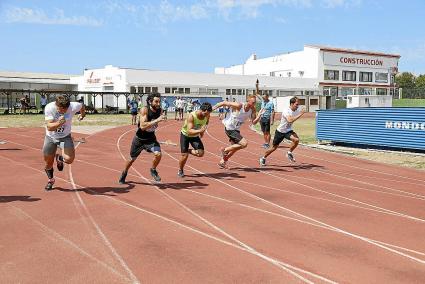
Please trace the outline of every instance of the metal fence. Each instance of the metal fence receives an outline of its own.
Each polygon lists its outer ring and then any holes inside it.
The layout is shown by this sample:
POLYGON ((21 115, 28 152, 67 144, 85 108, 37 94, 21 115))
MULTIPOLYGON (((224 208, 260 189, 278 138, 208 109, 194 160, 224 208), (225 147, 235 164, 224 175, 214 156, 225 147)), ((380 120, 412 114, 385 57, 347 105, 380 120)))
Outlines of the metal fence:
POLYGON ((425 88, 414 88, 410 89, 402 88, 404 89, 400 89, 400 93, 397 99, 425 99, 425 88))

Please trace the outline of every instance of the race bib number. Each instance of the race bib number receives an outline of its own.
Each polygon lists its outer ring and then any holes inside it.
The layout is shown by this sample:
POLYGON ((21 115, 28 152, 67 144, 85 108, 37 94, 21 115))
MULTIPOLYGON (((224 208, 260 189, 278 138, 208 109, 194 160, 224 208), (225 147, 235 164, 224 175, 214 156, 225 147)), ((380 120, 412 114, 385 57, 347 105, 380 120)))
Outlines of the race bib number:
POLYGON ((58 133, 63 133, 65 129, 65 128, 66 127, 62 126, 56 129, 57 134, 58 133))

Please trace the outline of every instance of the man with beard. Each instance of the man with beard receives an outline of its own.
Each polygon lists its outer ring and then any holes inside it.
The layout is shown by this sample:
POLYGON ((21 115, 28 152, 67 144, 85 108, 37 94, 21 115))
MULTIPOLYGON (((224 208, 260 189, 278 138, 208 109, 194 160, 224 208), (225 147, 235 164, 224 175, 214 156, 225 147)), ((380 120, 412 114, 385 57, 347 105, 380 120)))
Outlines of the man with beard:
POLYGON ((141 109, 140 118, 140 125, 133 139, 130 152, 130 159, 126 161, 125 168, 120 177, 119 182, 121 184, 126 184, 125 180, 129 169, 143 150, 154 154, 154 158, 150 170, 150 174, 156 182, 162 181, 156 169, 162 157, 160 145, 156 138, 155 131, 158 125, 158 123, 165 120, 160 106, 161 104, 161 97, 159 93, 153 93, 148 96, 146 101, 148 105, 141 109))

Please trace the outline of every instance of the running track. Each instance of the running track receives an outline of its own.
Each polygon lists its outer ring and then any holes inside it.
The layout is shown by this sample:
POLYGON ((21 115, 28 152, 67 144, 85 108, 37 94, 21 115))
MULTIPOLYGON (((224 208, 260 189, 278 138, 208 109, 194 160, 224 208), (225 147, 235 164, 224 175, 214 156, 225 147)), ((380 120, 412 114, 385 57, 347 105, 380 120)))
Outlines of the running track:
MULTIPOLYGON (((163 158, 158 169, 164 183, 152 186, 149 171, 152 156, 142 153, 128 177, 129 185, 116 184, 135 131, 131 126, 111 129, 87 136, 88 143, 78 146, 76 161, 59 174, 56 170, 56 190, 47 193, 43 189, 46 181, 41 153, 44 129, 23 128, 1 129, 1 138, 9 143, 0 146, 1 189, 0 194, 0 278, 2 283, 58 282, 127 283, 405 283, 425 283, 425 176, 423 172, 300 147, 295 152, 298 163, 290 165, 283 154, 286 148, 280 149, 270 156, 265 167, 258 167, 258 158, 263 153, 261 137, 246 127, 241 133, 249 140, 248 148, 235 154, 230 163, 231 170, 220 170, 217 166, 219 148, 227 142, 222 126, 215 117, 203 139, 206 149, 205 157, 198 159, 190 156, 185 172, 187 177, 181 180, 176 176, 179 154, 179 146, 163 145, 163 158)), ((162 141, 169 139, 178 143, 180 122, 169 120, 158 129, 157 138, 162 141)))

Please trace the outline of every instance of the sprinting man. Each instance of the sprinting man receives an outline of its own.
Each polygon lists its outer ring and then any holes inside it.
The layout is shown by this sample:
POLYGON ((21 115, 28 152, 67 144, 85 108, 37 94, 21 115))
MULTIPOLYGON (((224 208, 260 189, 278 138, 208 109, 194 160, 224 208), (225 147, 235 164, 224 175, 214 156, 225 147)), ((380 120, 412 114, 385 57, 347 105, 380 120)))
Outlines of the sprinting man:
POLYGON ((229 139, 232 145, 220 148, 222 157, 219 163, 219 168, 227 168, 227 163, 228 159, 232 156, 238 151, 242 149, 247 147, 248 143, 246 139, 241 136, 240 131, 240 127, 246 120, 250 119, 252 120, 252 124, 256 124, 259 120, 264 110, 261 110, 257 116, 255 107, 256 101, 256 95, 250 95, 244 103, 235 102, 223 101, 215 105, 213 109, 214 110, 222 106, 229 107, 230 113, 225 119, 221 120, 225 127, 225 132, 229 139))
POLYGON ((121 184, 125 184, 126 177, 129 169, 143 150, 145 150, 154 154, 154 158, 150 169, 150 173, 154 180, 158 182, 162 180, 161 179, 156 169, 161 159, 161 149, 156 137, 155 132, 159 122, 164 121, 164 117, 161 110, 161 97, 159 93, 152 93, 154 94, 149 94, 146 101, 147 105, 142 108, 140 115, 140 125, 132 141, 130 153, 130 159, 126 161, 125 168, 120 177, 119 182, 121 184))
POLYGON ((299 138, 297 134, 292 130, 292 124, 297 120, 305 113, 304 109, 300 110, 298 109, 299 101, 297 97, 290 98, 290 106, 285 110, 282 113, 281 121, 275 132, 272 148, 267 149, 263 157, 259 159, 260 166, 265 166, 267 157, 278 148, 279 144, 285 139, 291 140, 290 148, 286 155, 291 162, 295 162, 293 152, 299 143, 299 138))
POLYGON ((69 98, 65 96, 59 95, 54 102, 47 104, 45 108, 46 133, 43 148, 43 152, 45 164, 45 171, 48 178, 48 182, 44 189, 48 191, 52 190, 55 182, 53 166, 55 159, 58 171, 62 171, 64 167, 64 163, 71 164, 75 157, 75 150, 73 141, 71 134, 72 117, 78 112, 80 112, 78 119, 81 120, 85 117, 85 108, 83 104, 76 102, 70 102, 69 98), (62 149, 62 154, 56 154, 58 144, 62 149))
POLYGON ((206 102, 201 105, 200 109, 189 113, 181 130, 180 139, 181 157, 179 161, 179 166, 178 177, 184 177, 184 167, 190 154, 201 158, 204 154, 204 146, 201 140, 204 134, 206 129, 209 122, 210 114, 212 111, 212 107, 210 103, 206 102), (191 145, 193 149, 189 149, 189 144, 191 145))

